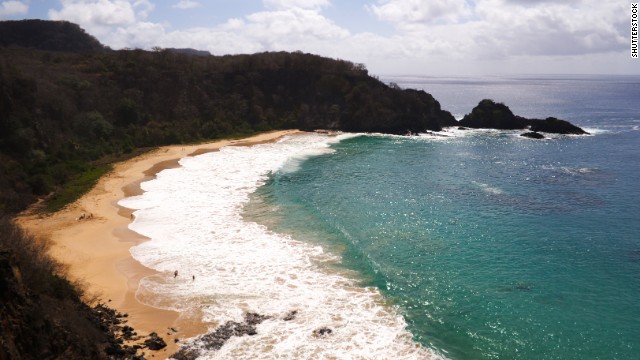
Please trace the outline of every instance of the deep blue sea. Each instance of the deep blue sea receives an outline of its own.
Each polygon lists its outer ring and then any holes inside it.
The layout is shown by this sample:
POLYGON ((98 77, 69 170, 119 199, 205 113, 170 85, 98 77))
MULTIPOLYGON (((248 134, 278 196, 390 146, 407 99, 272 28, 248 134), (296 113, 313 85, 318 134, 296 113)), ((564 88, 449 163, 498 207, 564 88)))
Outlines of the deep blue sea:
POLYGON ((270 231, 286 234, 339 255, 340 261, 331 266, 349 271, 362 286, 379 288, 386 304, 401 313, 414 340, 450 359, 640 359, 640 76, 526 76, 471 78, 431 78, 406 76, 383 79, 407 88, 425 89, 458 118, 469 112, 484 97, 507 104, 515 114, 533 118, 559 117, 593 132, 591 136, 558 136, 544 140, 521 139, 516 132, 450 130, 447 137, 361 135, 331 144, 332 151, 308 157, 292 171, 276 171, 253 195, 244 216, 267 226, 270 231), (269 204, 269 214, 257 209, 269 204))

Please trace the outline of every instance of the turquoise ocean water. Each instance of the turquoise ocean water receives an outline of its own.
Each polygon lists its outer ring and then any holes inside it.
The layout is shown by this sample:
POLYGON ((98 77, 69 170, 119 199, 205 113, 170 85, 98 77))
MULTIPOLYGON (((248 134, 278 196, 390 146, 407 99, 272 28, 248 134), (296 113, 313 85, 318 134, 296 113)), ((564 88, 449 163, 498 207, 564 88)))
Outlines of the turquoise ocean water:
POLYGON ((484 97, 506 103, 518 115, 541 118, 552 116, 566 119, 594 133, 591 137, 561 136, 541 141, 525 139, 512 132, 451 130, 448 137, 399 137, 367 135, 346 139, 331 146, 336 151, 307 158, 292 171, 276 171, 253 196, 243 215, 267 226, 271 230, 323 247, 342 257, 338 266, 353 270, 363 286, 379 287, 387 303, 403 315, 415 340, 453 359, 640 359, 640 156, 640 77, 529 76, 473 79, 401 77, 386 79, 407 87, 425 89, 441 102, 442 106, 460 118, 484 97))

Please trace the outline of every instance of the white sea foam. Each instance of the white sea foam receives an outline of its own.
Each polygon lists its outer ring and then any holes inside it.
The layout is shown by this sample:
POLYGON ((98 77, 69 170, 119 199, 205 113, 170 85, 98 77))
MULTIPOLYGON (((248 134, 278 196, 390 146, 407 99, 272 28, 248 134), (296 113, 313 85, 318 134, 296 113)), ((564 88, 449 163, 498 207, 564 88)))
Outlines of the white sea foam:
POLYGON ((583 130, 584 130, 591 135, 597 135, 601 134, 608 133, 611 131, 609 130, 600 128, 584 127, 583 130))
POLYGON ((543 165, 541 168, 544 170, 550 170, 561 174, 570 175, 587 175, 595 173, 599 171, 597 168, 583 167, 572 167, 553 165, 543 165))
POLYGON ((589 174, 594 172, 593 168, 584 167, 580 168, 574 168, 562 166, 560 169, 563 172, 570 175, 580 175, 589 174))
POLYGON ((354 278, 326 265, 340 259, 322 249, 270 231, 263 226, 242 220, 241 212, 251 193, 264 183, 270 173, 280 170, 293 171, 302 158, 330 151, 329 144, 341 138, 313 134, 288 137, 276 143, 258 145, 251 147, 226 147, 218 151, 180 160, 182 167, 159 172, 157 179, 141 184, 145 194, 121 200, 119 204, 136 210, 130 229, 147 236, 150 240, 131 249, 132 255, 143 264, 162 273, 142 279, 138 293, 139 300, 155 306, 180 311, 184 316, 195 317, 218 325, 229 320, 241 321, 243 312, 255 312, 274 317, 258 325, 258 335, 231 338, 220 350, 204 353, 204 358, 367 358, 438 358, 433 352, 413 342, 404 320, 393 307, 386 306, 378 289, 360 287, 354 278), (312 330, 326 326, 334 330, 329 336, 315 337, 312 330), (286 322, 283 317, 292 310, 299 311, 294 319, 286 322), (180 275, 174 279, 173 271, 177 269, 180 275))
POLYGON ((440 131, 434 132, 421 133, 418 135, 421 139, 425 139, 434 141, 443 140, 449 140, 453 138, 462 137, 466 135, 461 130, 457 130, 457 128, 445 128, 440 131))
POLYGON ((476 181, 472 181, 473 184, 477 186, 485 192, 495 195, 500 195, 504 193, 504 191, 496 187, 493 187, 485 183, 481 183, 476 181))
MULTIPOLYGON (((588 127, 590 128, 585 127, 584 130, 588 132, 590 135, 611 134, 619 134, 634 131, 638 131, 640 128, 638 125, 623 124, 619 125, 605 124, 601 124, 596 127, 588 127)), ((636 120, 631 120, 634 122, 636 120)))

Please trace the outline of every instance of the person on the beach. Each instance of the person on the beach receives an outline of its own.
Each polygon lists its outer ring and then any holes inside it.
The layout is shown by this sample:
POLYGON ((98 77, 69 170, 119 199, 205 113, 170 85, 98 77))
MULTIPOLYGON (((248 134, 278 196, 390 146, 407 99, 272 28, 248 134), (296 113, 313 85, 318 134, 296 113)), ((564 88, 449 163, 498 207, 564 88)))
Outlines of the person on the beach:
POLYGON ((176 278, 178 275, 178 270, 175 270, 174 274, 174 278, 176 278))
POLYGON ((195 275, 192 275, 192 281, 195 281, 195 275))

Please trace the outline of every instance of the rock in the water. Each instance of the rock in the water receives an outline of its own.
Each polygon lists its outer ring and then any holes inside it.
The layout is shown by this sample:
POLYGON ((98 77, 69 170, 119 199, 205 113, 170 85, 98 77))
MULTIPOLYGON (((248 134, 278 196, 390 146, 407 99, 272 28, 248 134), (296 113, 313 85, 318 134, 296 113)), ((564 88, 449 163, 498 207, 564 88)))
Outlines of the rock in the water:
POLYGON ((331 329, 327 327, 323 327, 316 329, 313 331, 313 335, 317 337, 319 336, 323 336, 328 335, 332 333, 332 329, 331 329))
POLYGON ((529 120, 530 124, 530 130, 536 132, 542 132, 562 134, 566 134, 583 135, 589 133, 582 129, 572 124, 567 121, 558 119, 553 117, 549 117, 543 120, 533 119, 529 120))
POLYGON ((545 137, 545 136, 537 132, 528 132, 520 135, 520 136, 535 139, 544 139, 545 137))
POLYGON ((489 128, 506 130, 515 129, 523 129, 527 126, 526 119, 521 117, 515 116, 507 106, 501 103, 497 103, 490 99, 486 99, 479 102, 477 106, 473 108, 471 113, 464 116, 462 120, 459 121, 459 125, 470 128, 489 128))
POLYGON ((177 352, 171 355, 172 360, 173 359, 180 360, 193 360, 197 359, 200 355, 200 353, 197 349, 189 348, 182 348, 177 352))
POLYGON ((520 291, 527 291, 525 292, 531 291, 532 286, 530 284, 522 282, 519 282, 514 284, 514 289, 520 291))
POLYGON ((293 310, 289 312, 288 312, 283 319, 285 321, 289 321, 294 320, 298 312, 297 310, 293 310))
POLYGON ((246 313, 244 316, 244 322, 241 323, 233 321, 229 321, 217 328, 214 332, 206 334, 197 338, 197 347, 192 343, 184 345, 181 349, 170 357, 180 360, 190 360, 198 358, 200 354, 199 348, 203 348, 209 350, 219 350, 227 340, 234 336, 242 336, 247 335, 252 336, 257 334, 256 326, 265 320, 270 318, 270 316, 262 315, 255 313, 246 313))
MULTIPOLYGON (((482 128, 508 130, 524 129, 528 128, 533 132, 541 132, 563 134, 573 134, 580 135, 589 133, 567 121, 551 117, 542 120, 538 119, 530 119, 515 115, 511 111, 507 106, 501 103, 497 103, 492 100, 486 99, 480 102, 470 113, 466 115, 459 122, 460 126, 471 128, 482 128)), ((536 135, 526 137, 532 137, 536 135)))
POLYGON ((270 318, 270 316, 257 314, 258 313, 245 313, 244 317, 245 323, 246 323, 250 325, 256 325, 261 323, 265 320, 270 318))
POLYGON ((151 350, 159 350, 165 348, 167 345, 165 341, 154 332, 147 337, 149 338, 144 341, 144 345, 151 350))

